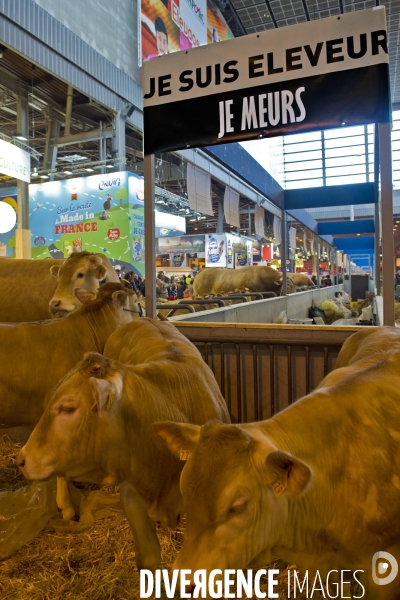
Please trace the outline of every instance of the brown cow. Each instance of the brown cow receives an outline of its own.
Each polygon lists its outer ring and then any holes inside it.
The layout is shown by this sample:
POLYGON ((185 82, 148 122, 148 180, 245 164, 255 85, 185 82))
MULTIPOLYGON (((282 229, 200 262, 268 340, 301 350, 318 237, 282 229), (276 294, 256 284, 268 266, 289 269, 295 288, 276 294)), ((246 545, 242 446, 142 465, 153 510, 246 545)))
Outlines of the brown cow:
POLYGON ((308 275, 304 273, 287 273, 287 276, 291 279, 295 286, 300 286, 315 287, 314 283, 308 275))
POLYGON ((282 274, 270 267, 266 266, 247 266, 239 269, 209 268, 202 269, 195 277, 193 287, 196 296, 203 296, 207 294, 213 294, 234 292, 237 289, 248 288, 250 292, 256 291, 261 292, 274 292, 280 296, 282 285, 282 274))
POLYGON ((335 365, 335 369, 349 366, 357 361, 374 354, 378 356, 383 352, 400 352, 400 336, 399 329, 394 327, 365 327, 355 334, 351 335, 344 343, 342 347, 335 365))
MULTIPOLYGON (((308 573, 309 581, 314 582, 317 572, 325 583, 329 571, 331 583, 343 571, 359 571, 358 579, 366 589, 365 595, 359 590, 355 596, 371 600, 398 600, 400 596, 400 578, 389 580, 397 572, 396 561, 400 562, 400 330, 393 328, 360 331, 346 341, 338 359, 339 368, 331 372, 313 392, 270 419, 259 423, 236 425, 208 424, 203 427, 160 422, 154 426, 175 455, 183 449, 191 453, 181 476, 181 489, 185 504, 187 524, 183 546, 173 567, 178 569, 245 569, 251 562, 254 566, 268 564, 274 555, 308 573), (390 563, 378 570, 377 558, 391 559, 391 570, 382 578, 390 563)), ((340 597, 351 597, 348 584, 340 597)))
POLYGON ((67 319, 48 320, 43 322, 0 324, 0 363, 0 435, 7 434, 13 439, 26 439, 37 423, 56 383, 90 350, 102 352, 108 336, 119 326, 139 316, 135 294, 120 283, 109 283, 101 286, 97 295, 80 289, 76 291, 81 301, 87 302, 78 309, 67 319), (136 312, 127 312, 128 309, 136 312))
POLYGON ((78 298, 74 295, 74 289, 81 288, 91 292, 96 292, 102 279, 108 282, 120 281, 108 258, 104 254, 84 252, 73 253, 66 260, 56 259, 37 260, 0 258, 0 322, 20 322, 44 320, 51 317, 50 309, 55 316, 66 316, 80 305, 78 298))
POLYGON ((108 359, 96 353, 89 353, 58 385, 38 425, 19 455, 18 462, 24 474, 31 479, 46 478, 54 474, 77 480, 113 485, 121 483, 121 503, 133 530, 138 568, 157 569, 160 562, 160 548, 156 533, 154 520, 175 528, 183 506, 179 486, 179 478, 184 462, 173 457, 155 433, 152 425, 154 421, 164 418, 182 422, 201 424, 214 417, 229 423, 228 412, 214 376, 195 347, 171 324, 144 318, 121 328, 109 337, 104 352, 108 359))

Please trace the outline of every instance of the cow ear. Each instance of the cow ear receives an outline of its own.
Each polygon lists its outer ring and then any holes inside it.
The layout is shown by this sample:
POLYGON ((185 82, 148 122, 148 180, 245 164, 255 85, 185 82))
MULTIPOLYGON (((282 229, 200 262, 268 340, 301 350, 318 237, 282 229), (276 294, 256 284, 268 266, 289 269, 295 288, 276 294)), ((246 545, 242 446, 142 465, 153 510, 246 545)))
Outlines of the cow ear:
POLYGON ((277 498, 284 492, 289 496, 294 497, 298 496, 307 490, 312 478, 312 472, 310 468, 307 464, 290 454, 280 450, 271 452, 267 457, 266 464, 269 482, 277 498))
MULTIPOLYGON (((172 454, 182 459, 182 453, 191 453, 194 449, 200 437, 200 426, 189 424, 181 424, 168 421, 155 423, 153 425, 156 432, 165 442, 172 454)), ((189 454, 185 454, 186 459, 189 454)))
POLYGON ((79 301, 83 304, 85 304, 92 301, 96 299, 96 294, 82 288, 75 288, 74 290, 74 294, 79 301))
POLYGON ((106 270, 104 266, 102 265, 98 265, 94 270, 94 274, 96 278, 100 280, 104 278, 106 274, 106 270))
POLYGON ((121 291, 114 292, 112 295, 112 300, 115 305, 121 308, 126 307, 128 303, 128 294, 123 290, 119 290, 121 291))
POLYGON ((101 256, 100 256, 96 254, 92 254, 89 258, 90 265, 92 268, 96 268, 97 266, 101 265, 103 261, 102 260, 101 256))
POLYGON ((108 381, 104 379, 99 379, 92 376, 89 380, 92 386, 95 403, 91 408, 92 412, 97 413, 101 417, 103 413, 109 410, 114 402, 116 394, 113 385, 108 381))
POLYGON ((53 265, 50 269, 50 272, 53 276, 58 277, 59 272, 60 268, 61 267, 57 265, 53 265))
POLYGON ((281 279, 277 280, 276 281, 275 279, 274 284, 278 286, 281 285, 283 280, 281 279))
POLYGON ((84 358, 81 364, 81 368, 86 372, 88 376, 92 377, 101 378, 105 377, 108 367, 108 360, 104 356, 99 353, 95 352, 90 352, 85 354, 84 358))

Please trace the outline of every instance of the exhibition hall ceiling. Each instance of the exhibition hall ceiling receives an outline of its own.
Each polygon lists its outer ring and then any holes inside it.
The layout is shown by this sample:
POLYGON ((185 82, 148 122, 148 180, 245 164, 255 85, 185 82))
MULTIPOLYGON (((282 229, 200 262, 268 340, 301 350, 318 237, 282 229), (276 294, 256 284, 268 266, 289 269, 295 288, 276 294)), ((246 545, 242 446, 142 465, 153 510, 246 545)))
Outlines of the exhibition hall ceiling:
MULTIPOLYGON (((43 156, 45 154, 49 121, 54 119, 60 123, 60 135, 63 135, 66 108, 67 84, 12 50, 0 44, 0 114, 1 132, 11 137, 17 133, 17 94, 5 84, 10 76, 20 83, 27 89, 29 104, 29 145, 43 156)), ((236 23, 231 27, 236 36, 328 17, 346 12, 377 6, 376 0, 368 0, 361 2, 348 2, 340 0, 216 0, 227 20, 236 23)), ((224 194, 225 185, 213 179, 211 192, 214 216, 203 216, 195 221, 189 213, 186 195, 186 170, 181 157, 157 155, 156 166, 156 184, 165 190, 165 195, 158 198, 158 209, 177 214, 187 213, 187 233, 208 233, 216 230, 218 209, 224 194)), ((93 140, 58 147, 55 179, 88 175, 87 162, 100 160, 99 141, 93 140), (66 176, 65 171, 73 173, 66 176)), ((70 134, 79 134, 99 126, 108 127, 112 125, 113 111, 74 89, 70 134)), ((398 70, 400 0, 385 0, 389 37, 390 73, 393 102, 400 103, 400 80, 398 70)), ((126 140, 127 170, 142 173, 142 148, 141 133, 128 126, 126 140)), ((240 218, 241 232, 246 235, 254 231, 253 202, 246 197, 240 196, 240 218)), ((273 216, 268 213, 266 226, 268 237, 273 237, 273 216)), ((14 185, 15 181, 0 175, 0 188, 14 185)), ((107 160, 113 159, 113 149, 110 139, 107 148, 107 160)), ((224 231, 232 231, 232 227, 224 222, 224 231)), ((115 163, 115 170, 120 170, 120 166, 115 163)), ((43 161, 38 168, 43 169, 43 161)))
POLYGON ((369 0, 359 1, 337 0, 229 0, 232 9, 242 25, 244 34, 248 34, 324 18, 354 11, 371 8, 381 5, 386 6, 386 12, 388 31, 388 42, 390 69, 392 103, 400 103, 400 75, 399 71, 400 45, 400 28, 399 24, 400 12, 400 0, 369 0))

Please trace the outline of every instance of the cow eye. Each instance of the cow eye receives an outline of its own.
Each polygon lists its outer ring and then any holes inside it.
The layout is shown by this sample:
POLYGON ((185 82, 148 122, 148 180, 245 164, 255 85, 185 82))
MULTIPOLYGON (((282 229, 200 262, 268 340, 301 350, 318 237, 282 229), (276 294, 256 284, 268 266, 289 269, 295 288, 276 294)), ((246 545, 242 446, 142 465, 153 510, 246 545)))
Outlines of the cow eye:
POLYGON ((74 406, 62 405, 60 408, 59 412, 62 413, 71 414, 73 413, 78 409, 74 406))
POLYGON ((77 278, 81 278, 85 276, 84 275, 83 273, 78 273, 77 276, 77 278))
POLYGON ((229 515, 241 514, 245 509, 246 505, 246 502, 244 502, 237 504, 233 504, 229 510, 229 515))

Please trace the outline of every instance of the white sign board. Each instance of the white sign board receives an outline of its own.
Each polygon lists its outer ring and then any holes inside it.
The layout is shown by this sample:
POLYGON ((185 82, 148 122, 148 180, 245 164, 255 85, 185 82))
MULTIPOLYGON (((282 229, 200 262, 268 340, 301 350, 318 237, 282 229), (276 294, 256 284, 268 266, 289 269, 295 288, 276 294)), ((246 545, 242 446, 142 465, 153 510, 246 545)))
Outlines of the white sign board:
POLYGON ((30 183, 30 155, 29 153, 10 143, 0 139, 0 173, 4 174, 17 179, 30 183))
POLYGON ((155 226, 166 229, 179 231, 186 232, 186 219, 183 217, 155 210, 155 226))
POLYGON ((389 73, 385 8, 382 6, 253 34, 222 42, 164 56, 145 62, 143 68, 144 114, 144 151, 146 155, 163 151, 274 136, 295 132, 358 124, 390 121, 389 73))

